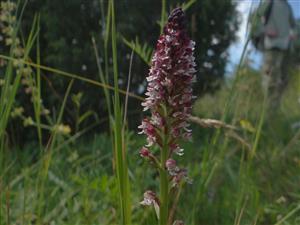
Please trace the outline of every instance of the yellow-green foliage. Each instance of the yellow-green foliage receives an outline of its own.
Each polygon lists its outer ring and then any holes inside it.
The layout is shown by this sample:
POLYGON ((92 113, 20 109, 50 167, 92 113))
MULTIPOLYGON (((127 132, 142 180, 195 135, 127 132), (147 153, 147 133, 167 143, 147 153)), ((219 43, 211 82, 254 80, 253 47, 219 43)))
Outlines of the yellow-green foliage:
POLYGON ((292 118, 299 116, 300 108, 300 71, 298 70, 299 71, 295 71, 289 74, 289 83, 288 87, 285 91, 282 101, 282 103, 281 108, 284 113, 285 114, 292 118))
MULTIPOLYGON (((255 71, 246 67, 241 69, 239 75, 240 77, 233 91, 236 97, 234 103, 236 110, 230 114, 239 120, 247 118, 252 119, 258 118, 263 102, 263 94, 261 86, 261 75, 259 71, 255 71)), ((214 95, 208 94, 198 99, 195 103, 194 110, 194 114, 200 116, 214 118, 221 118, 224 113, 226 101, 228 100, 230 89, 232 85, 230 82, 228 85, 224 86, 216 93, 214 95)), ((284 115, 291 118, 299 116, 300 108, 300 71, 294 71, 289 74, 288 84, 283 94, 280 109, 284 115)))

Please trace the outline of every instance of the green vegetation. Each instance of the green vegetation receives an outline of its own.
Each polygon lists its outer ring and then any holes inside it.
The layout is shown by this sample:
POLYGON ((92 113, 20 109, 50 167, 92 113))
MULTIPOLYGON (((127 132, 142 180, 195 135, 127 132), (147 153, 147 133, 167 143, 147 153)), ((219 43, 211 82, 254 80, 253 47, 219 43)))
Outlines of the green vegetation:
MULTIPOLYGON (((129 129, 131 124, 141 121, 133 110, 135 106, 139 116, 142 107, 136 107, 137 103, 131 105, 131 100, 140 103, 141 96, 118 89, 122 70, 126 83, 131 83, 127 71, 121 66, 124 62, 118 43, 118 34, 115 27, 119 18, 112 0, 107 5, 100 1, 103 6, 102 13, 104 37, 89 44, 88 54, 95 56, 95 67, 98 71, 100 83, 96 78, 76 75, 77 71, 66 72, 69 65, 61 53, 57 59, 67 67, 43 66, 45 50, 41 40, 43 31, 40 26, 43 16, 38 14, 32 19, 28 36, 20 31, 23 16, 29 6, 21 4, 6 6, 7 16, 5 26, 10 27, 3 36, 6 45, 2 49, 1 41, 0 73, 0 224, 7 225, 17 224, 24 225, 36 224, 41 225, 91 225, 95 224, 108 225, 122 224, 145 225, 157 225, 156 210, 139 205, 146 187, 157 188, 157 175, 139 155, 139 150, 145 143, 144 137, 137 135, 136 129, 129 129), (102 108, 89 107, 89 99, 102 108), (129 120, 129 114, 134 115, 133 121, 129 120), (113 58, 111 66, 109 60, 110 54, 113 58), (101 92, 101 97, 91 94, 101 92), (97 45, 101 46, 100 57, 97 45), (110 86, 110 80, 114 81, 114 86, 110 86), (53 74, 49 81, 48 74, 53 74)), ((281 107, 276 111, 270 112, 266 106, 267 100, 261 90, 260 83, 260 74, 246 65, 241 65, 233 81, 229 80, 213 95, 205 94, 195 102, 193 114, 198 117, 216 119, 218 123, 206 120, 200 124, 193 122, 193 142, 184 144, 185 154, 182 160, 194 182, 181 187, 175 201, 179 201, 174 217, 184 219, 185 224, 198 225, 272 225, 300 225, 300 71, 292 68, 289 85, 283 96, 281 107)), ((143 45, 136 41, 125 41, 136 53, 134 57, 144 60, 149 59, 149 45, 143 45), (138 51, 134 46, 139 46, 138 51)), ((157 11, 163 18, 154 22, 164 21, 165 12, 157 11)), ((195 1, 186 1, 191 10, 195 1)), ((131 60, 127 65, 134 65, 135 61, 131 60)), ((126 31, 122 36, 127 40, 126 31)), ((197 39, 197 47, 202 45, 197 39)), ((143 62, 146 71, 149 67, 143 62)))

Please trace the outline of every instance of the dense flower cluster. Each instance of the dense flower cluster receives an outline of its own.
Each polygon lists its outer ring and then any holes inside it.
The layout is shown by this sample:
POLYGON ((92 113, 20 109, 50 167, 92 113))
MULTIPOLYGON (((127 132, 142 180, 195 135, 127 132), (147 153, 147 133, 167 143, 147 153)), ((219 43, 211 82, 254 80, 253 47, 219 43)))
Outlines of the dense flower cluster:
MULTIPOLYGON (((180 139, 191 140, 191 131, 189 127, 188 119, 191 115, 192 99, 192 84, 195 80, 195 59, 193 55, 194 47, 195 43, 189 38, 185 27, 185 16, 181 8, 176 8, 170 15, 162 33, 158 40, 155 52, 152 59, 152 63, 149 74, 147 78, 148 83, 145 101, 142 104, 144 111, 150 111, 151 115, 143 119, 142 123, 138 128, 142 130, 138 133, 147 135, 147 144, 140 151, 140 156, 152 162, 162 171, 169 174, 169 182, 172 184, 168 187, 175 188, 182 181, 190 182, 187 176, 187 171, 178 167, 176 161, 172 158, 173 154, 183 155, 183 150, 179 144, 180 139), (163 152, 160 160, 148 149, 155 145, 163 152)), ((147 205, 153 205, 156 209, 159 205, 159 202, 154 192, 148 190, 144 195, 144 199, 140 204, 147 205)), ((178 220, 173 223, 177 225, 183 225, 182 221, 178 220)), ((166 200, 161 202, 167 204, 166 200)))
POLYGON ((195 65, 193 53, 195 43, 188 37, 184 24, 185 20, 183 11, 178 7, 171 14, 165 27, 163 33, 159 38, 152 61, 152 65, 150 69, 149 76, 147 77, 148 85, 146 94, 147 98, 142 104, 144 111, 151 110, 151 117, 144 119, 139 127, 142 133, 147 135, 147 147, 157 144, 162 147, 163 137, 161 136, 168 134, 168 144, 172 153, 182 155, 183 151, 178 144, 180 138, 191 139, 191 131, 188 126, 187 118, 191 115, 192 90, 191 86, 195 79, 195 65))

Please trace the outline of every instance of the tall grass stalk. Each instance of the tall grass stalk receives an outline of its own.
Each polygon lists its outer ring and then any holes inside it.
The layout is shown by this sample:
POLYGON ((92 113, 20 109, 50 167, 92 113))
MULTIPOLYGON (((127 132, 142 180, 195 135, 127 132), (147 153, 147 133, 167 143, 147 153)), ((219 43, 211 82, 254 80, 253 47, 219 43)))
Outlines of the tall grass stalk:
MULTIPOLYGON (((34 93, 35 97, 33 97, 33 102, 35 115, 35 119, 37 124, 37 130, 40 148, 42 151, 42 138, 41 119, 41 72, 40 68, 36 68, 36 77, 35 81, 36 85, 35 91, 36 89, 36 93, 34 93)), ((40 38, 39 31, 38 33, 37 37, 36 56, 37 63, 39 66, 40 62, 40 38)), ((37 26, 38 30, 40 29, 40 17, 39 15, 37 20, 38 22, 37 26)))
POLYGON ((117 61, 117 53, 116 36, 116 32, 114 0, 110 1, 111 5, 111 24, 112 52, 113 62, 114 84, 114 100, 113 104, 114 108, 114 138, 115 160, 117 177, 117 181, 119 190, 120 208, 121 215, 120 220, 120 224, 129 225, 131 224, 131 210, 130 193, 128 171, 126 147, 124 141, 122 131, 122 117, 120 101, 119 90, 118 66, 117 61))
MULTIPOLYGON (((109 2, 107 12, 107 14, 105 18, 104 13, 103 7, 104 9, 103 1, 100 0, 102 19, 102 24, 103 28, 102 33, 104 35, 103 40, 104 63, 104 71, 101 64, 97 46, 96 42, 94 38, 92 38, 93 45, 97 62, 97 66, 101 83, 106 84, 104 85, 109 85, 109 78, 108 51, 108 43, 110 34, 111 14, 111 5, 109 2)), ((108 113, 109 117, 113 116, 112 115, 111 100, 108 88, 104 87, 104 92, 108 113)))
MULTIPOLYGON (((5 82, 3 87, 1 87, 1 93, 0 100, 1 104, 0 113, 0 141, 2 141, 7 125, 11 111, 17 92, 20 83, 22 72, 18 73, 13 80, 13 61, 10 61, 7 66, 4 77, 5 82)), ((20 26, 21 20, 27 2, 26 0, 22 7, 18 1, 17 15, 19 10, 21 6, 21 10, 18 21, 13 29, 13 43, 10 49, 10 56, 8 57, 13 57, 13 50, 16 45, 17 34, 20 26)), ((23 60, 26 60, 33 44, 34 38, 34 31, 35 27, 34 22, 27 42, 25 47, 25 51, 23 56, 23 60)), ((21 72, 24 66, 24 65, 22 62, 20 70, 21 72)))
MULTIPOLYGON (((98 50, 95 39, 93 37, 92 40, 94 50, 97 63, 98 73, 99 71, 99 76, 101 83, 107 85, 108 83, 108 82, 104 74, 102 67, 100 63, 100 58, 98 52, 98 50)), ((106 87, 103 88, 106 102, 108 113, 109 117, 110 116, 112 115, 111 108, 111 102, 109 93, 109 89, 106 87)))
MULTIPOLYGON (((222 144, 220 142, 222 130, 221 129, 217 129, 214 134, 211 142, 208 147, 205 147, 203 154, 205 157, 203 158, 200 176, 202 176, 202 182, 200 182, 200 190, 197 194, 194 203, 195 203, 193 209, 192 218, 193 224, 196 224, 197 213, 200 207, 204 196, 203 193, 205 193, 211 181, 218 170, 223 165, 223 161, 226 154, 226 150, 228 147, 229 141, 229 137, 225 137, 222 144), (217 149, 217 154, 211 151, 211 149, 217 149)), ((221 120, 222 121, 229 124, 233 121, 228 121, 230 113, 233 112, 236 114, 237 106, 233 104, 236 102, 238 95, 237 91, 237 86, 241 78, 240 72, 243 65, 244 61, 250 41, 249 37, 247 37, 246 42, 243 47, 242 53, 237 67, 234 75, 235 75, 227 98, 224 107, 221 120)))
MULTIPOLYGON (((123 130, 122 132, 124 136, 125 134, 126 124, 128 108, 128 97, 129 97, 128 95, 130 91, 131 76, 132 72, 132 66, 134 53, 134 49, 133 48, 130 56, 130 61, 128 75, 127 86, 126 90, 125 103, 124 109, 123 124, 123 130)), ((125 140, 125 137, 122 138, 125 140)))
POLYGON ((167 15, 166 14, 166 0, 161 0, 161 7, 162 5, 161 10, 161 14, 160 29, 160 33, 164 32, 163 31, 163 29, 166 19, 167 15))
MULTIPOLYGON (((102 31, 104 59, 104 71, 101 64, 100 59, 98 52, 97 44, 94 38, 92 38, 97 65, 99 76, 101 83, 105 85, 105 86, 109 86, 109 69, 108 60, 109 62, 108 55, 108 47, 110 34, 111 14, 111 3, 108 4, 107 9, 106 15, 105 17, 104 10, 104 5, 103 0, 100 0, 100 4, 102 23, 102 31)), ((112 146, 114 145, 113 134, 113 127, 112 120, 113 116, 112 101, 110 93, 108 88, 104 87, 104 92, 107 109, 109 124, 109 132, 112 146)))
MULTIPOLYGON (((75 80, 79 80, 98 87, 105 88, 112 91, 115 91, 115 87, 111 86, 111 85, 96 81, 97 80, 90 79, 80 75, 63 71, 59 69, 54 68, 43 65, 39 65, 36 63, 25 60, 19 60, 23 63, 27 65, 31 66, 35 68, 38 68, 42 70, 66 77, 71 78, 75 80)), ((128 96, 136 99, 142 101, 144 100, 144 98, 140 96, 130 92, 129 94, 128 92, 128 96)), ((9 56, 0 54, 0 58, 3 59, 10 61, 14 61, 16 59, 13 57, 9 56)), ((127 93, 126 91, 118 88, 118 92, 121 94, 126 95, 127 93)))
MULTIPOLYGON (((300 203, 298 203, 298 205, 286 215, 275 224, 276 225, 286 224, 285 222, 292 216, 296 213, 300 211, 300 203)), ((288 222, 287 223, 288 225, 288 222)))
POLYGON ((47 144, 45 153, 40 161, 41 165, 38 176, 37 180, 36 189, 36 193, 38 193, 37 204, 37 216, 38 224, 43 224, 43 213, 45 202, 45 188, 48 176, 48 173, 51 163, 53 151, 56 145, 57 135, 58 137, 57 127, 61 122, 66 104, 66 102, 70 93, 74 80, 71 80, 66 91, 58 116, 57 120, 52 133, 47 144))
MULTIPOLYGON (((259 142, 262 134, 262 128, 264 123, 267 104, 268 93, 267 92, 263 94, 263 98, 262 105, 257 125, 254 134, 253 142, 251 143, 252 147, 250 152, 243 152, 240 162, 240 172, 238 177, 239 187, 237 195, 236 214, 236 219, 235 217, 236 224, 241 224, 241 217, 244 211, 245 204, 249 205, 254 205, 258 210, 260 206, 259 206, 257 202, 260 197, 260 192, 256 189, 253 178, 253 172, 255 169, 253 164, 253 160, 256 155, 256 150, 257 152, 259 142), (245 157, 250 159, 248 160, 244 160, 245 157)), ((237 86, 242 77, 241 71, 248 47, 250 42, 249 33, 246 33, 246 42, 244 46, 240 61, 237 68, 236 75, 229 97, 229 105, 228 109, 231 108, 233 109, 233 119, 237 118, 237 114, 239 110, 238 101, 240 97, 237 93, 233 91, 237 89, 237 86)), ((250 27, 250 19, 252 11, 251 9, 249 12, 247 24, 247 31, 250 27)), ((223 149, 228 148, 227 144, 223 149)), ((250 8, 253 9, 253 3, 250 8)))
MULTIPOLYGON (((9 121, 12 108, 15 102, 16 95, 19 88, 22 75, 22 71, 24 67, 24 62, 19 67, 19 71, 16 75, 14 74, 13 61, 10 61, 7 66, 5 72, 4 77, 5 83, 1 88, 0 105, 1 103, 0 112, 0 203, 2 203, 4 197, 6 201, 6 214, 7 224, 11 223, 10 222, 10 196, 8 195, 5 196, 5 188, 8 194, 10 190, 8 186, 4 176, 11 168, 11 166, 5 164, 9 163, 7 159, 8 158, 6 150, 8 149, 7 139, 8 139, 6 131, 7 127, 9 121)), ((18 0, 16 14, 19 17, 13 28, 12 43, 9 54, 13 58, 13 51, 16 46, 18 32, 20 27, 21 20, 27 3, 26 0, 22 5, 18 0)), ((24 49, 23 60, 26 60, 33 45, 36 35, 35 36, 36 29, 35 22, 34 22, 30 33, 28 38, 24 49)), ((4 221, 4 213, 1 213, 3 209, 1 205, 0 210, 0 221, 4 221)))

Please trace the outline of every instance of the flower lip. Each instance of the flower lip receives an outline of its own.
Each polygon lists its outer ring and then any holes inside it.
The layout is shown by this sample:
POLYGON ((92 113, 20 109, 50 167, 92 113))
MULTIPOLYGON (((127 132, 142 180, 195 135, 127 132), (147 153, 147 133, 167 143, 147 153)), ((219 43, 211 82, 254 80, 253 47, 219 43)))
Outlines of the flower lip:
POLYGON ((142 148, 139 153, 141 154, 139 155, 143 158, 146 158, 150 156, 150 152, 148 148, 144 147, 142 147, 142 148))
POLYGON ((178 176, 176 175, 180 172, 180 168, 176 165, 176 161, 173 159, 171 158, 167 160, 165 165, 166 167, 166 168, 171 176, 178 176))
POLYGON ((168 169, 172 169, 176 167, 176 161, 175 160, 170 158, 170 160, 169 158, 166 162, 166 168, 168 169))
POLYGON ((146 191, 144 194, 144 198, 142 202, 139 203, 142 205, 149 206, 153 204, 154 206, 155 204, 159 205, 159 201, 155 193, 156 192, 154 192, 150 190, 146 191))
POLYGON ((181 220, 178 220, 174 221, 173 225, 184 225, 184 222, 181 220))

